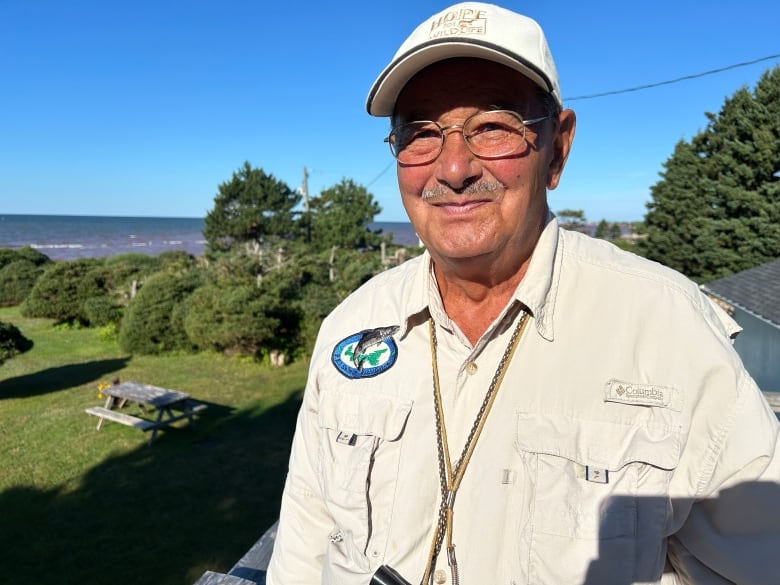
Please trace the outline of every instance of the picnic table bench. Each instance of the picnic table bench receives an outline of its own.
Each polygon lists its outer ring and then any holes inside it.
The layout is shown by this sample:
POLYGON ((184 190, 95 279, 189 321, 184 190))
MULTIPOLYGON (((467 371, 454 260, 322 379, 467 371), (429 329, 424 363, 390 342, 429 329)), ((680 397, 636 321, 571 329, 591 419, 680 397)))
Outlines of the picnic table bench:
POLYGON ((193 400, 188 393, 153 386, 136 382, 129 381, 109 386, 101 391, 107 396, 105 406, 96 406, 85 409, 86 413, 99 417, 96 429, 100 430, 106 419, 117 423, 151 432, 148 444, 152 444, 159 430, 163 429, 180 420, 187 419, 190 424, 194 424, 194 415, 206 409, 207 405, 193 400), (127 405, 129 403, 137 403, 143 415, 149 408, 150 417, 132 415, 116 410, 127 405))

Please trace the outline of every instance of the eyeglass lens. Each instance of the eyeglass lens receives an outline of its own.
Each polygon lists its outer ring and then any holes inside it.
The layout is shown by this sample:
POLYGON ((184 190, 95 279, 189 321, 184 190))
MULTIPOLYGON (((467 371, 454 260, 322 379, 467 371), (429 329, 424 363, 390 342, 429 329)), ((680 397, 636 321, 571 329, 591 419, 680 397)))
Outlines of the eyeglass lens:
POLYGON ((459 129, 473 154, 485 158, 505 156, 518 150, 524 145, 525 125, 517 113, 505 110, 498 110, 479 113, 467 119, 462 127, 457 125, 442 127, 434 121, 417 121, 400 125, 393 129, 388 139, 392 153, 402 163, 412 164, 428 162, 438 157, 445 139, 444 132, 450 129, 459 129))

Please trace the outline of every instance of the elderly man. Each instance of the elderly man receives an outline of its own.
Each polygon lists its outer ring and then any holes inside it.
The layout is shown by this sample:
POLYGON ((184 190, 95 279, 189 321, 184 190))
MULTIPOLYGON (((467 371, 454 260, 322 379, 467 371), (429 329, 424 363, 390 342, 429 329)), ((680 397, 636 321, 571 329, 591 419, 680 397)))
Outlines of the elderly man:
POLYGON ((484 585, 775 584, 780 581, 772 562, 780 547, 780 458, 777 420, 731 348, 736 326, 681 275, 580 234, 560 230, 547 204, 546 191, 557 187, 575 134, 575 114, 562 106, 557 73, 542 30, 533 20, 493 5, 468 2, 453 6, 425 21, 408 38, 371 88, 367 104, 369 114, 391 117, 390 143, 404 205, 427 253, 375 278, 343 302, 324 322, 315 349, 292 450, 276 545, 268 574, 269 585, 401 583, 484 585))

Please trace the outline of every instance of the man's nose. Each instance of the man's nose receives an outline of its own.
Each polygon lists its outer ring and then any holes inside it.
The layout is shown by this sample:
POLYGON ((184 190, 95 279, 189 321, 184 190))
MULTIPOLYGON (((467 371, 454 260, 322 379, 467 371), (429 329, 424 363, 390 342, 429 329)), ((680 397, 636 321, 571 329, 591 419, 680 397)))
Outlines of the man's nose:
POLYGON ((444 142, 441 152, 435 162, 436 166, 435 174, 437 179, 455 190, 461 189, 474 181, 481 173, 481 165, 479 159, 470 151, 462 130, 462 126, 452 125, 443 128, 444 142))

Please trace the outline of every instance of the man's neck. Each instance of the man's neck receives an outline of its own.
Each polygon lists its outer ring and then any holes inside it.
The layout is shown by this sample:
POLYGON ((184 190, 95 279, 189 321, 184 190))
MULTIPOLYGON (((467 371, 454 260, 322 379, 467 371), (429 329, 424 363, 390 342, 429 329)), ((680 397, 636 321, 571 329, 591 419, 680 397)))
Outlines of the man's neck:
POLYGON ((445 312, 458 326, 473 346, 506 307, 526 272, 530 257, 510 274, 491 273, 486 275, 483 267, 479 272, 479 277, 466 270, 451 270, 452 266, 434 262, 434 271, 445 312))
POLYGON ((432 253, 434 272, 445 312, 474 346, 508 304, 527 271, 535 248, 545 228, 552 217, 545 205, 544 213, 539 215, 538 225, 529 223, 522 239, 509 246, 501 248, 493 255, 465 258, 438 257, 432 253))

